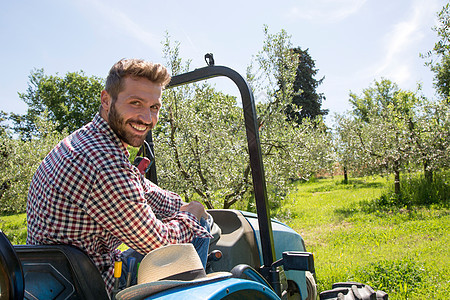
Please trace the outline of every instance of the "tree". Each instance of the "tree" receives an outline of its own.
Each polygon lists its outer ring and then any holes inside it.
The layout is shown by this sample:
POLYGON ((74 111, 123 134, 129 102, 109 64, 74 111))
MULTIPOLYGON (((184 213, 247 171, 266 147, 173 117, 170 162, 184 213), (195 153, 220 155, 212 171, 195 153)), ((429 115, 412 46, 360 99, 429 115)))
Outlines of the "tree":
MULTIPOLYGON (((164 92, 163 107, 157 127, 154 131, 156 161, 158 169, 159 183, 166 188, 179 192, 188 201, 192 199, 202 200, 208 208, 220 207, 228 208, 241 199, 250 187, 249 180, 250 171, 244 135, 243 116, 235 98, 216 91, 211 85, 204 83, 198 83, 170 89, 164 92)), ((173 48, 167 35, 164 45, 164 53, 167 61, 166 65, 171 69, 173 75, 186 72, 190 66, 188 61, 184 66, 179 54, 179 42, 173 48)))
POLYGON ((395 193, 400 194, 400 171, 404 168, 408 161, 408 155, 409 143, 404 133, 404 124, 399 117, 404 108, 397 97, 399 90, 397 85, 383 78, 380 82, 375 82, 375 86, 363 90, 362 97, 352 93, 350 95, 350 102, 353 107, 352 113, 355 118, 353 122, 342 123, 338 125, 344 128, 347 135, 353 135, 353 139, 357 142, 358 150, 363 153, 365 166, 366 172, 376 172, 383 168, 390 169, 394 176, 395 193), (345 129, 344 125, 351 126, 345 129))
POLYGON ((285 111, 288 105, 292 102, 292 98, 294 94, 294 84, 296 73, 296 67, 299 62, 299 57, 290 50, 292 47, 290 37, 285 30, 281 30, 278 34, 270 34, 267 24, 264 27, 264 38, 262 50, 256 56, 247 69, 247 80, 251 86, 255 95, 260 102, 268 104, 263 111, 258 112, 262 123, 266 119, 270 119, 271 111, 285 111))
POLYGON ((300 124, 305 118, 313 119, 318 116, 324 116, 328 114, 328 110, 321 110, 322 101, 326 99, 323 93, 317 93, 317 87, 323 83, 324 77, 318 80, 314 79, 319 70, 315 68, 315 62, 308 53, 308 49, 304 50, 298 47, 291 50, 299 57, 297 70, 293 88, 294 88, 294 95, 291 104, 288 105, 286 112, 288 119, 291 119, 300 124))
POLYGON ((28 105, 28 112, 24 115, 11 114, 11 119, 14 123, 14 130, 22 135, 23 138, 28 139, 39 132, 36 126, 36 120, 39 115, 46 110, 48 111, 48 120, 59 123, 56 129, 60 133, 66 128, 70 133, 90 121, 98 110, 100 104, 100 100, 99 96, 103 87, 103 79, 94 76, 88 77, 82 71, 78 72, 69 72, 64 77, 44 75, 44 69, 37 69, 32 71, 29 77, 28 90, 24 93, 19 93, 19 97, 28 105))
POLYGON ((336 155, 336 158, 343 170, 344 176, 344 183, 347 184, 349 172, 357 176, 363 175, 375 170, 373 169, 368 169, 366 162, 370 160, 369 152, 361 151, 360 144, 360 140, 356 138, 355 134, 360 126, 357 121, 351 113, 344 113, 340 115, 336 113, 335 118, 335 134, 334 147, 336 155))
POLYGON ((37 136, 33 136, 29 141, 14 139, 8 136, 0 136, 0 171, 0 202, 0 214, 9 213, 20 213, 25 211, 28 190, 32 177, 38 166, 51 149, 67 134, 66 132, 60 133, 56 131, 56 125, 49 121, 45 111, 44 113, 36 118, 36 128, 39 130, 37 136))
POLYGON ((8 113, 4 112, 5 111, 0 111, 0 136, 7 136, 9 133, 9 125, 5 124, 3 124, 8 118, 8 113))
POLYGON ((429 59, 426 63, 435 74, 434 83, 438 92, 448 103, 450 95, 450 3, 447 3, 437 15, 438 17, 438 24, 432 28, 437 34, 439 39, 435 44, 432 50, 424 55, 420 55, 424 58, 429 59))
POLYGON ((235 98, 215 91, 212 87, 206 84, 193 87, 192 97, 177 97, 178 91, 172 89, 167 91, 164 100, 166 110, 161 119, 161 127, 155 136, 157 158, 164 166, 159 174, 162 178, 161 183, 174 189, 183 191, 186 199, 192 199, 196 193, 205 202, 208 208, 220 206, 228 208, 243 197, 249 186, 249 167, 247 162, 248 156, 245 149, 242 115, 235 98), (159 159, 158 153, 163 153, 159 159))
MULTIPOLYGON (((405 116, 405 120, 410 137, 412 142, 411 151, 415 161, 421 161, 425 179, 430 184, 433 180, 433 174, 439 170, 447 168, 450 164, 450 156, 448 150, 450 147, 450 107, 443 101, 432 102, 421 96, 417 101, 416 110, 405 116)), ((409 95, 409 97, 418 97, 415 95, 409 95)))

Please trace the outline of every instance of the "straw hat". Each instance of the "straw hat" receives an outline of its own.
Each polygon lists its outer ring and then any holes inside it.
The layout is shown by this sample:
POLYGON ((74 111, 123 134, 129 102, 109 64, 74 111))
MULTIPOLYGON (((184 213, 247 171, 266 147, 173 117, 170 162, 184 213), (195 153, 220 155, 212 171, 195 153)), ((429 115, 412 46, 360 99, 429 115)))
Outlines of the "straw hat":
POLYGON ((198 284, 231 277, 231 273, 227 272, 219 272, 206 274, 200 259, 193 245, 189 244, 174 244, 161 247, 149 252, 142 260, 140 264, 137 276, 137 285, 128 288, 123 290, 116 295, 116 299, 121 300, 128 300, 141 299, 155 293, 175 287, 198 284))

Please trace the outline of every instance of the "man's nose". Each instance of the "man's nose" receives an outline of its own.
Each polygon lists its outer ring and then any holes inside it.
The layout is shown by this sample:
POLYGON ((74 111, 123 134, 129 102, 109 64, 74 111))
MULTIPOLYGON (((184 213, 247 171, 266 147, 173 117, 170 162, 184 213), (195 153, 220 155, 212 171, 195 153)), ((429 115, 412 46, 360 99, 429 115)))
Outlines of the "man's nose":
POLYGON ((144 109, 140 111, 139 117, 140 121, 146 124, 151 124, 153 121, 153 111, 152 113, 151 109, 144 109))

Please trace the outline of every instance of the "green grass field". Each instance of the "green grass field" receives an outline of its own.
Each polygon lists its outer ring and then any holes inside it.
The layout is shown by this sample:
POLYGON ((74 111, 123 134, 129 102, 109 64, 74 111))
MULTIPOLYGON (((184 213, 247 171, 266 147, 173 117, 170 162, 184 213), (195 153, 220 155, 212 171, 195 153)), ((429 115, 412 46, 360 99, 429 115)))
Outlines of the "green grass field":
MULTIPOLYGON (((403 208, 392 210, 376 210, 372 204, 384 191, 387 185, 387 178, 370 178, 354 180, 346 185, 342 184, 342 178, 320 179, 313 182, 298 184, 294 186, 285 203, 276 213, 277 217, 285 222, 302 235, 309 251, 314 253, 317 281, 319 292, 331 288, 332 283, 351 280, 365 283, 389 293, 389 299, 449 299, 450 283, 450 257, 448 247, 450 243, 450 222, 449 209, 436 207, 407 209, 403 208)), ((0 217, 0 227, 10 238, 13 244, 23 244, 26 238, 26 218, 25 214, 0 217)))
POLYGON ((371 204, 382 194, 388 184, 386 178, 356 180, 346 185, 342 184, 342 177, 333 179, 322 179, 312 183, 298 184, 290 194, 285 205, 277 213, 285 222, 302 235, 309 251, 314 253, 318 288, 320 292, 331 288, 332 283, 342 281, 354 281, 366 283, 377 289, 383 290, 389 293, 389 299, 450 299, 450 257, 448 247, 450 243, 450 221, 449 210, 445 208, 424 208, 387 210, 374 210, 371 204))

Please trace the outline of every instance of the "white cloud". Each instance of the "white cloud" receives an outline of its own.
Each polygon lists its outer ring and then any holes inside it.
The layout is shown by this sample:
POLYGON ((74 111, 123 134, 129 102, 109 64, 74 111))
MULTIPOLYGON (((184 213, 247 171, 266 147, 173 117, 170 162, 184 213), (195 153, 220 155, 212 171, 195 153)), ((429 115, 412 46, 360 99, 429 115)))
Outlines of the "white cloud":
MULTIPOLYGON (((94 9, 102 18, 101 22, 108 25, 106 27, 108 31, 121 31, 125 32, 125 36, 129 36, 134 38, 138 41, 157 52, 161 52, 160 41, 160 36, 156 35, 149 31, 140 24, 131 18, 119 8, 114 7, 116 2, 105 2, 102 0, 87 0, 83 5, 86 9, 90 10, 94 9)), ((122 5, 123 3, 118 2, 122 5)))
POLYGON ((431 28, 429 25, 429 21, 435 14, 437 10, 436 5, 432 5, 433 1, 419 1, 412 2, 412 7, 406 19, 394 25, 391 31, 386 34, 383 40, 385 47, 381 50, 384 52, 383 57, 376 65, 374 73, 376 77, 386 77, 401 85, 405 84, 409 85, 416 84, 411 82, 414 78, 414 68, 417 64, 418 57, 421 50, 421 43, 427 34, 431 34, 431 28))
POLYGON ((313 0, 309 1, 303 1, 294 7, 292 7, 287 15, 287 19, 301 19, 311 21, 319 21, 322 23, 332 23, 340 21, 358 12, 367 0, 313 0))

